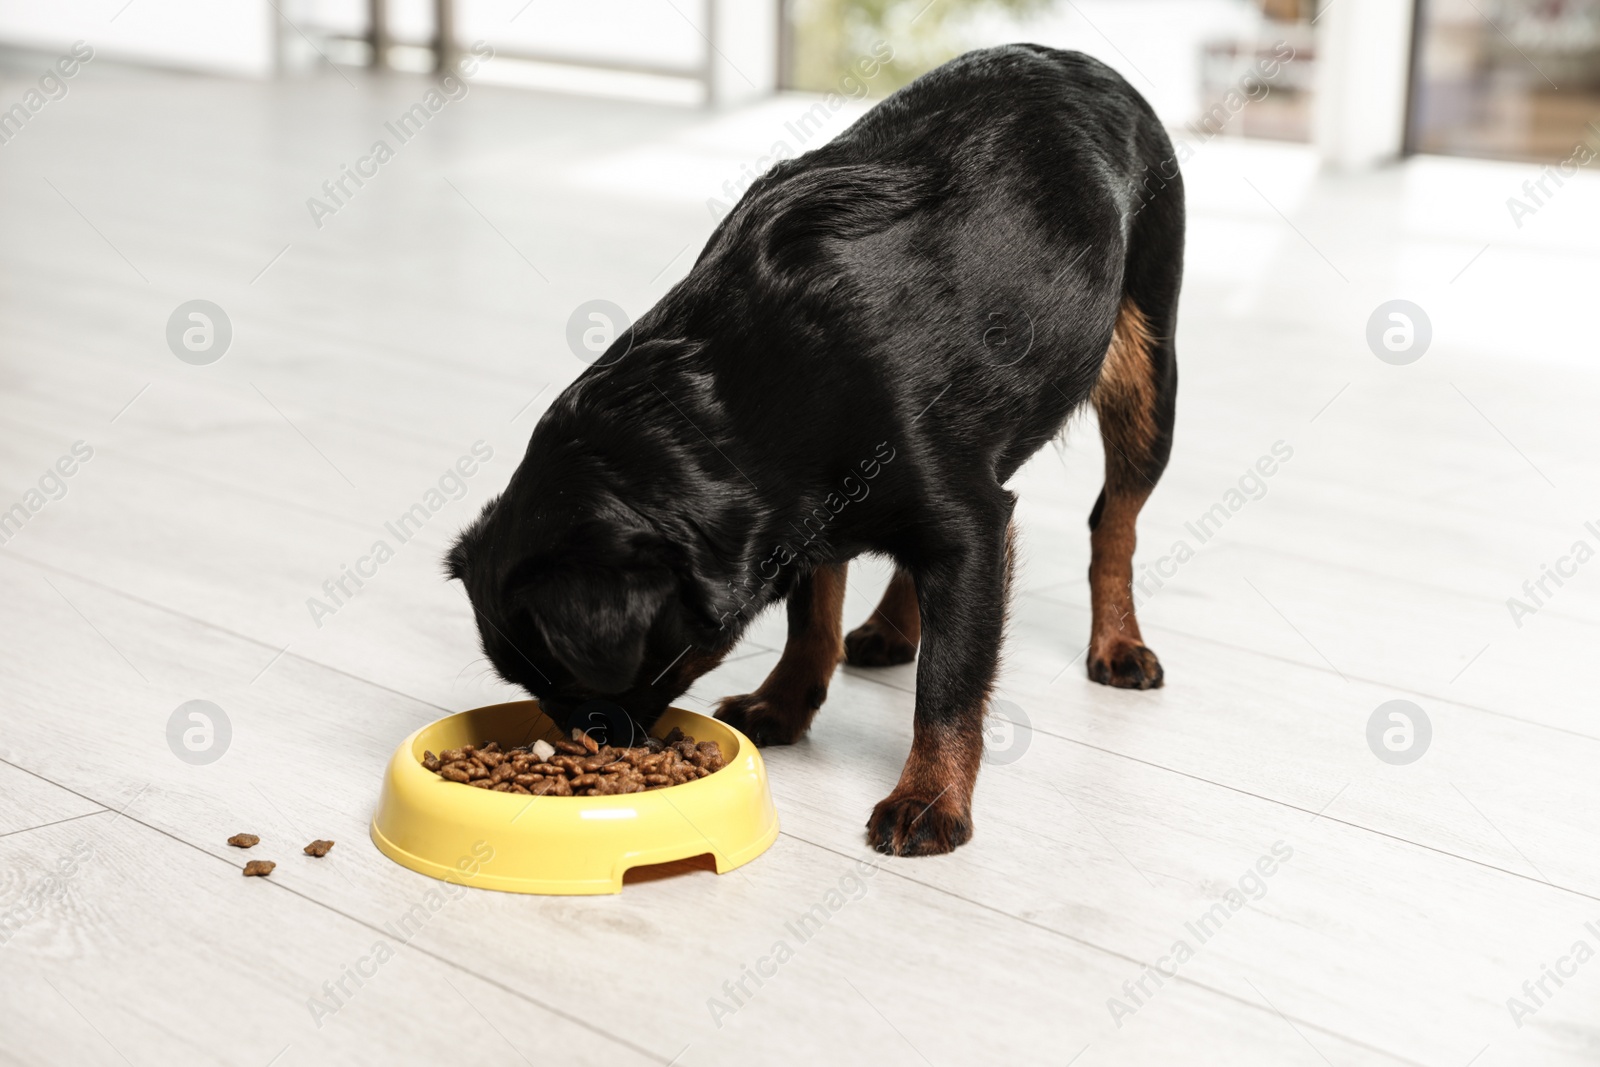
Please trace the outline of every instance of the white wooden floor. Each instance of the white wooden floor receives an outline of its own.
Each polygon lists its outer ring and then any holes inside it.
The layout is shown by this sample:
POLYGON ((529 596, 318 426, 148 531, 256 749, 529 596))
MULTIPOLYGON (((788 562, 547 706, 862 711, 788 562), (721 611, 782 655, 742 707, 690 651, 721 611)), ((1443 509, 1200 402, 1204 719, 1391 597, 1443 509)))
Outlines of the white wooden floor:
MULTIPOLYGON (((304 203, 425 91, 421 79, 328 76, 272 86, 91 66, 0 151, 0 509, 19 501, 78 440, 94 453, 0 550, 0 1056, 5 1064, 651 1063, 1520 1065, 1600 1062, 1600 727, 1600 563, 1587 562, 1516 626, 1505 603, 1600 521, 1594 300, 1600 265, 1600 180, 1573 178, 1518 229, 1504 207, 1532 168, 1427 159, 1362 179, 1320 176, 1303 148, 1212 141, 1186 163, 1191 201, 1177 452, 1143 519, 1140 562, 1153 565, 1280 440, 1293 455, 1148 601, 1141 616, 1168 675, 1159 693, 1115 692, 1085 680, 1087 513, 1098 487, 1099 443, 1087 422, 1018 476, 1025 547, 1001 694, 1033 723, 979 779, 975 841, 947 858, 886 861, 858 880, 864 817, 894 781, 910 740, 913 668, 841 673, 808 741, 767 755, 784 834, 761 860, 721 878, 703 870, 631 884, 618 898, 557 899, 468 892, 403 942, 389 928, 435 885, 386 861, 365 836, 383 762, 402 735, 440 714, 511 696, 485 676, 462 593, 441 581, 437 557, 450 535, 509 475, 538 413, 582 368, 563 338, 573 308, 600 297, 638 314, 684 273, 713 224, 706 205, 811 105, 793 98, 722 115, 473 87, 317 229, 304 203), (315 626, 306 605, 479 439, 495 456, 348 604, 315 626), (167 317, 195 297, 226 309, 234 339, 219 363, 191 367, 167 350, 167 317), (1432 346, 1409 367, 1380 362, 1364 341, 1371 311, 1398 297, 1427 310, 1432 346), (1367 745, 1368 717, 1392 698, 1426 710, 1432 746, 1409 766, 1382 762, 1367 745), (220 705, 233 731, 223 758, 194 766, 168 749, 168 717, 194 698, 220 705), (844 886, 846 903, 804 944, 785 925, 844 886), (259 833, 272 878, 242 879, 233 832, 259 833), (744 975, 782 939, 795 954, 759 986, 744 975), (339 842, 325 862, 297 854, 313 836, 339 842)), ((691 693, 691 707, 752 687, 775 659, 782 621, 768 616, 741 653, 691 693)), ((858 622, 886 578, 881 566, 856 565, 848 612, 858 622)), ((44 60, 8 59, 0 104, 19 98, 44 60)))

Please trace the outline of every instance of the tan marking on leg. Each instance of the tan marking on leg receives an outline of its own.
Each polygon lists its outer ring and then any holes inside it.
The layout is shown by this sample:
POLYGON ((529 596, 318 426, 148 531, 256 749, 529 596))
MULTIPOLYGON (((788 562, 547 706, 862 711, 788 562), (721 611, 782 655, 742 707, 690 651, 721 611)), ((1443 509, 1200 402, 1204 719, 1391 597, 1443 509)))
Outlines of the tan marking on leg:
POLYGON ((1097 652, 1104 654, 1115 644, 1124 641, 1143 644, 1132 598, 1132 558, 1136 545, 1136 520, 1147 494, 1113 493, 1108 491, 1100 522, 1091 534, 1090 582, 1093 617, 1092 659, 1097 652))
POLYGON ((848 564, 832 564, 819 567, 809 575, 803 616, 791 611, 789 635, 778 663, 754 693, 726 698, 719 703, 718 717, 742 730, 759 745, 794 743, 805 733, 826 695, 828 685, 844 650, 842 635, 842 614, 848 564))
POLYGON ((1100 374, 1091 396, 1104 434, 1109 424, 1119 447, 1127 453, 1126 459, 1132 464, 1149 451, 1157 433, 1154 414, 1155 392, 1149 351, 1154 339, 1143 313, 1130 301, 1123 301, 1100 374))
POLYGON ((920 641, 921 618, 914 579, 908 570, 897 568, 870 619, 881 623, 913 645, 920 641))
POLYGON ((881 666, 910 662, 915 656, 921 633, 920 607, 913 578, 908 570, 897 568, 879 603, 867 621, 850 633, 846 641, 848 661, 855 666, 881 666))
POLYGON ((916 726, 912 748, 895 788, 876 806, 868 823, 868 842, 879 851, 904 856, 947 853, 969 840, 972 832, 971 801, 983 751, 982 732, 983 704, 938 728, 916 726))
MULTIPOLYGON (((846 583, 847 564, 819 566, 813 573, 810 611, 806 624, 797 633, 792 627, 779 662, 761 688, 778 687, 795 690, 809 696, 814 688, 825 690, 843 653, 842 615, 846 583)), ((822 701, 819 694, 811 710, 822 701)))
POLYGON ((1091 679, 1118 687, 1149 688, 1161 686, 1162 674, 1158 659, 1143 645, 1132 594, 1132 559, 1136 545, 1136 519, 1153 486, 1145 472, 1157 439, 1156 388, 1150 350, 1155 339, 1143 314, 1131 301, 1123 301, 1093 398, 1105 447, 1106 472, 1103 508, 1091 535, 1092 555, 1090 569, 1092 632, 1087 664, 1091 679))

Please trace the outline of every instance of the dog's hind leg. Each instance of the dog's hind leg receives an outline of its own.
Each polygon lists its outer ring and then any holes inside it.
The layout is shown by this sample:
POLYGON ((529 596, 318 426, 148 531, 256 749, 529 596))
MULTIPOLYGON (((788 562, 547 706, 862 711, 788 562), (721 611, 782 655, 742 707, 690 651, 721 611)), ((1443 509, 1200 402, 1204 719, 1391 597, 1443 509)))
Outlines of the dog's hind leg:
POLYGON ((915 580, 909 571, 900 566, 895 572, 880 602, 868 620, 845 637, 845 661, 855 667, 875 667, 909 663, 915 658, 920 636, 921 625, 915 580))
POLYGON ((842 615, 848 563, 821 565, 795 583, 787 598, 789 628, 786 645, 777 664, 755 692, 723 699, 715 716, 745 733, 759 746, 793 743, 803 736, 826 696, 829 682, 842 655, 842 615))
MULTIPOLYGON (((1135 613, 1132 563, 1137 515, 1166 467, 1172 445, 1177 385, 1175 338, 1184 251, 1185 199, 1182 178, 1175 170, 1169 178, 1165 163, 1145 170, 1164 177, 1145 187, 1145 198, 1132 217, 1121 301, 1108 351, 1091 395, 1105 449, 1106 483, 1090 517, 1092 630, 1087 660, 1088 675, 1095 682, 1123 688, 1149 689, 1161 686, 1164 672, 1155 654, 1144 645, 1135 613)), ((1157 129, 1148 150, 1170 160, 1170 146, 1157 129)))
POLYGON ((1143 642, 1133 603, 1132 569, 1137 517, 1165 467, 1170 452, 1176 384, 1175 358, 1168 315, 1158 328, 1130 298, 1121 305, 1109 351, 1092 395, 1105 450, 1106 482, 1089 518, 1092 551, 1090 569, 1092 631, 1087 661, 1088 676, 1095 682, 1122 688, 1148 689, 1162 686, 1164 672, 1155 654, 1143 642))

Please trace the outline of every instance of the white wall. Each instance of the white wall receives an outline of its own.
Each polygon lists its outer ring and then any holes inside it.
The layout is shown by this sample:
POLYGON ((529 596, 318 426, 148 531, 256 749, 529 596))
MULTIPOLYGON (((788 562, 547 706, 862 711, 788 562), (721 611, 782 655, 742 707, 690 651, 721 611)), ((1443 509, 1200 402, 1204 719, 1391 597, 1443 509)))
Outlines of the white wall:
POLYGON ((1414 0, 1338 0, 1326 6, 1317 21, 1317 63, 1313 110, 1313 141, 1324 161, 1334 169, 1354 171, 1373 167, 1397 158, 1403 149, 1414 0))
POLYGON ((266 77, 275 67, 275 14, 267 0, 74 0, 68 4, 41 0, 0 0, 0 42, 50 51, 64 50, 77 40, 84 40, 102 57, 245 76, 266 77))
POLYGON ((712 99, 719 105, 742 103, 769 95, 776 90, 779 26, 777 4, 774 0, 716 0, 714 30, 711 36, 717 47, 712 55, 712 99))
MULTIPOLYGON (((464 42, 482 38, 497 49, 509 52, 525 51, 580 60, 587 58, 640 62, 697 70, 705 45, 699 33, 705 22, 703 0, 593 0, 456 0, 457 35, 464 42)), ((765 0, 734 0, 747 4, 765 0)))

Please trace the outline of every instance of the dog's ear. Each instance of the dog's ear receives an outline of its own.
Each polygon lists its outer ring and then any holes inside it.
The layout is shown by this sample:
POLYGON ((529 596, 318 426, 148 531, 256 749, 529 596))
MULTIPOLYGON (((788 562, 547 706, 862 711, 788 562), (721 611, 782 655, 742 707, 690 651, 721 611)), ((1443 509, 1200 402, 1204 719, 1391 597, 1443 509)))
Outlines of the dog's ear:
POLYGON ((601 694, 621 693, 636 683, 654 623, 678 591, 678 576, 651 553, 613 543, 617 555, 609 562, 589 550, 583 559, 557 563, 545 562, 516 583, 511 599, 515 609, 526 610, 551 651, 583 685, 601 694))
POLYGON ((451 578, 466 583, 482 542, 486 525, 501 498, 497 496, 488 501, 476 519, 463 529, 443 559, 447 575, 451 578))

